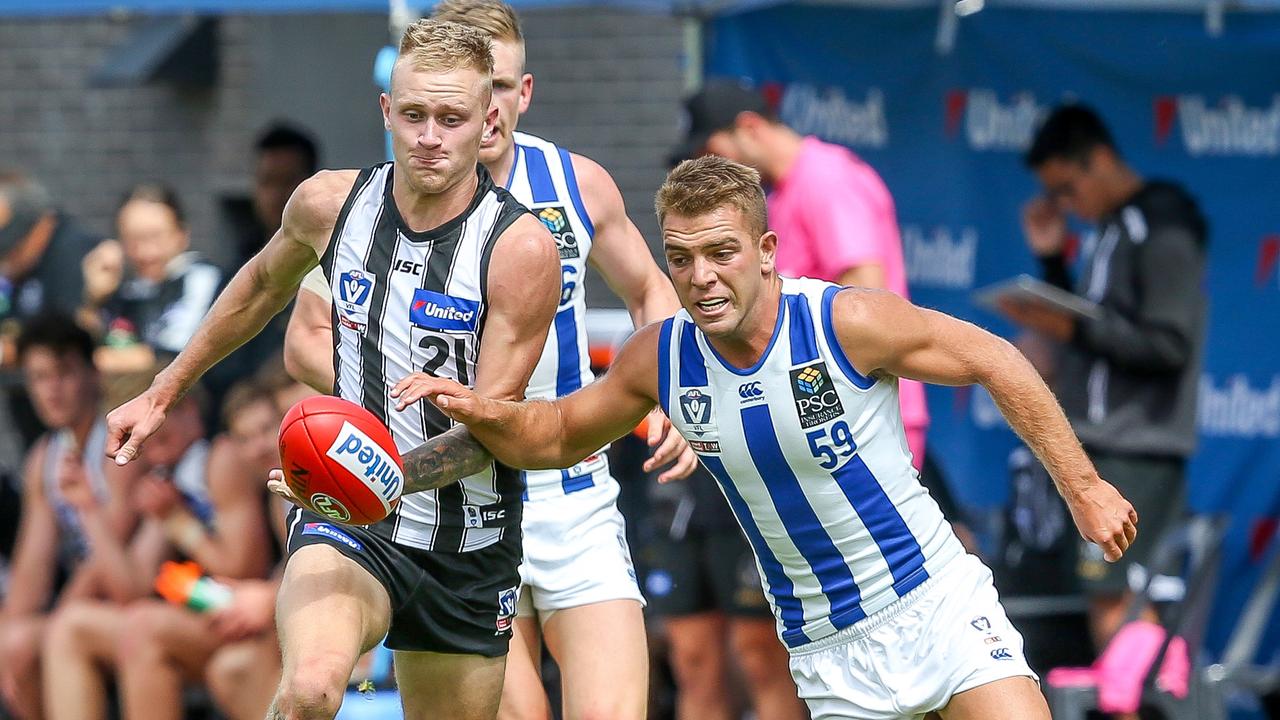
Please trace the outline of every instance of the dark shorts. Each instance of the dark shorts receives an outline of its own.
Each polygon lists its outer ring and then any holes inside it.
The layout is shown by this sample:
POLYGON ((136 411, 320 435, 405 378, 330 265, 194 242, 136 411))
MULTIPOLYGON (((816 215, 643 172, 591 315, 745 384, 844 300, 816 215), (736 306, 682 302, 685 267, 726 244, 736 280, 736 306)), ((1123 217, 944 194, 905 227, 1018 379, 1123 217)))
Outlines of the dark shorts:
POLYGON ((651 544, 647 551, 649 571, 645 578, 645 594, 653 610, 661 616, 674 617, 718 610, 732 616, 765 618, 772 616, 750 546, 737 528, 704 532, 692 531, 679 541, 664 536, 651 544))
POLYGON ((1093 596, 1120 595, 1130 588, 1128 577, 1131 565, 1147 565, 1160 537, 1184 517, 1186 488, 1185 459, 1169 457, 1120 455, 1090 451, 1090 456, 1102 478, 1113 485, 1134 507, 1138 515, 1138 536, 1123 558, 1115 563, 1107 563, 1098 547, 1090 543, 1084 543, 1079 557, 1078 572, 1085 594, 1093 596))
POLYGON ((521 549, 518 532, 482 549, 466 552, 427 551, 388 540, 382 525, 364 527, 339 524, 310 511, 295 507, 290 511, 288 549, 290 556, 303 546, 321 544, 331 547, 369 572, 388 592, 393 613, 385 645, 392 650, 501 656, 507 654, 515 614, 521 549))

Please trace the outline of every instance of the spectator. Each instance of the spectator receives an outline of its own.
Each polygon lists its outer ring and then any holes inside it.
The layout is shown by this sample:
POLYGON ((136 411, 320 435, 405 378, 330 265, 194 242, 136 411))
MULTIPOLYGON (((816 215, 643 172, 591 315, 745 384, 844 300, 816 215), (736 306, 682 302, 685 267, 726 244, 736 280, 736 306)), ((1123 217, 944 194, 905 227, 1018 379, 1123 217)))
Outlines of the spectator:
MULTIPOLYGON (((274 623, 274 607, 283 567, 281 562, 268 580, 244 580, 231 583, 234 590, 232 605, 213 615, 214 629, 225 643, 210 659, 205 674, 206 682, 218 708, 232 720, 258 720, 266 714, 277 687, 281 670, 280 650, 274 623)), ((304 384, 294 381, 286 371, 279 357, 266 364, 258 375, 258 381, 274 400, 277 412, 277 424, 287 410, 304 397, 313 396, 316 392, 304 384)), ((272 495, 272 527, 277 543, 284 545, 287 535, 283 519, 289 504, 272 495)))
POLYGON ((222 281, 222 273, 189 249, 189 235, 181 207, 173 191, 165 186, 143 184, 134 188, 121 203, 116 218, 119 243, 105 243, 84 259, 86 307, 82 315, 103 333, 104 346, 95 353, 95 361, 101 371, 114 374, 140 371, 175 356, 185 346, 212 303, 222 281))
POLYGON ((1078 569, 1090 599, 1090 623, 1096 646, 1101 648, 1123 621, 1130 569, 1147 561, 1160 533, 1180 518, 1184 506, 1186 461, 1195 446, 1195 403, 1206 311, 1203 293, 1207 227, 1194 199, 1176 183, 1144 179, 1123 160, 1110 134, 1097 114, 1080 104, 1056 108, 1039 129, 1025 159, 1040 180, 1046 196, 1028 202, 1022 216, 1028 244, 1042 264, 1047 280, 1099 305, 1099 316, 1086 320, 1033 303, 1007 303, 1001 307, 1018 324, 1041 331, 1062 344, 1055 384, 1060 401, 1100 473, 1131 501, 1141 520, 1141 535, 1119 563, 1107 564, 1092 547, 1083 548, 1078 569), (1080 275, 1072 284, 1066 262, 1068 212, 1098 227, 1085 245, 1080 275))
MULTIPOLYGON (((713 79, 685 102, 690 123, 681 158, 710 152, 758 169, 768 186, 767 207, 770 228, 786 239, 778 245, 776 264, 780 274, 791 277, 811 277, 847 285, 887 289, 908 298, 905 265, 893 199, 877 172, 845 147, 800 134, 779 120, 759 93, 741 83, 713 79)), ((903 422, 916 469, 923 465, 928 417, 923 384, 903 379, 899 386, 903 422)))
POLYGON ((147 474, 136 486, 136 504, 146 518, 129 552, 119 552, 109 573, 122 580, 112 602, 81 602, 61 608, 51 622, 42 659, 46 671, 60 674, 58 688, 46 687, 45 700, 49 718, 103 718, 106 710, 103 669, 117 677, 124 717, 180 716, 182 680, 201 678, 205 662, 221 642, 208 617, 146 597, 161 559, 175 555, 196 561, 207 574, 236 579, 265 577, 272 560, 262 477, 274 458, 264 450, 263 429, 275 423, 275 409, 264 391, 249 389, 232 396, 238 404, 232 411, 236 437, 220 436, 210 443, 205 438, 198 392, 187 396, 171 413, 165 425, 151 439, 139 459, 147 474))
POLYGON ((313 139, 306 132, 287 124, 274 124, 261 135, 256 144, 256 156, 253 186, 253 210, 260 229, 257 237, 242 237, 239 250, 241 265, 256 253, 281 227, 285 204, 299 184, 317 171, 319 166, 318 149, 313 139))
MULTIPOLYGON (((20 321, 46 311, 74 312, 81 298, 83 283, 78 267, 79 261, 99 243, 101 239, 83 231, 65 214, 57 210, 45 188, 37 180, 18 172, 0 170, 0 322, 10 319, 20 321)), ((13 322, 0 328, 0 367, 16 364, 13 344, 17 328, 13 322)))
POLYGON ((101 394, 97 374, 92 364, 93 339, 66 315, 46 314, 29 319, 17 340, 17 356, 38 415, 49 430, 26 455, 20 522, 10 585, 0 617, 0 688, 6 705, 21 718, 41 717, 41 680, 39 653, 49 609, 56 599, 61 603, 92 596, 97 591, 91 579, 89 556, 100 548, 91 539, 96 535, 106 535, 116 544, 131 532, 135 519, 127 501, 128 483, 135 470, 119 468, 105 457, 106 424, 100 410, 101 394), (88 501, 78 503, 67 488, 72 485, 81 488, 88 501))
MULTIPOLYGON (((78 268, 78 262, 100 242, 100 238, 84 232, 71 218, 57 209, 46 189, 35 179, 16 171, 0 171, 0 371, 16 366, 15 342, 21 321, 47 311, 74 312, 82 296, 83 280, 78 268)), ((0 385, 0 475, 19 472, 13 464, 43 430, 25 392, 20 388, 0 385)))

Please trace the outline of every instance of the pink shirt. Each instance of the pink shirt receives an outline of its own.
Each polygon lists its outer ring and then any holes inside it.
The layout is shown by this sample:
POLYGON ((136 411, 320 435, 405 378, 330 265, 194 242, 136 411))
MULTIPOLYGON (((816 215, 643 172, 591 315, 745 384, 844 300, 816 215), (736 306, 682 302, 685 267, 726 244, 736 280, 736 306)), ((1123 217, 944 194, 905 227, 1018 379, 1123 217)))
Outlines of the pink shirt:
MULTIPOLYGON (((788 174, 775 183, 768 197, 769 225, 780 237, 776 263, 780 274, 791 277, 808 277, 837 282, 843 273, 858 265, 872 263, 882 266, 886 288, 906 298, 908 294, 901 240, 892 196, 876 171, 846 148, 806 136, 800 153, 788 174)), ((907 429, 927 427, 928 417, 923 386, 918 382, 904 380, 899 384, 903 421, 907 429)))

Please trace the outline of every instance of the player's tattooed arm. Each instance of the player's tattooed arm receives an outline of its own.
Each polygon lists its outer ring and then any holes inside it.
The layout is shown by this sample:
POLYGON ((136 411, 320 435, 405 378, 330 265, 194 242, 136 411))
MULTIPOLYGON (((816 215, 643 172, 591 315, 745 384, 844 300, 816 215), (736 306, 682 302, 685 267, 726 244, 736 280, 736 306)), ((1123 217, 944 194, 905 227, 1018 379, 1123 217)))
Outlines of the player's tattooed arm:
POLYGON ((493 455, 479 443, 463 425, 458 425, 409 451, 402 456, 402 462, 405 473, 405 482, 403 494, 407 494, 440 488, 464 478, 482 471, 493 462, 493 455))

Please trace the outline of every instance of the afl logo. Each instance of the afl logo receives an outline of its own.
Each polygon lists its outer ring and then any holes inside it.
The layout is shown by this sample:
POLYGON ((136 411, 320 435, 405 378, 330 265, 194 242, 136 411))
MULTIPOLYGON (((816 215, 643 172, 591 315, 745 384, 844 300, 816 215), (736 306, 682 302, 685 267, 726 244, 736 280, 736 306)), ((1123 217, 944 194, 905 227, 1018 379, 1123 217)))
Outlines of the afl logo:
POLYGON ((311 497, 309 502, 313 509, 318 513, 339 522, 346 522, 350 520, 350 513, 342 504, 331 496, 323 493, 315 493, 311 497))

